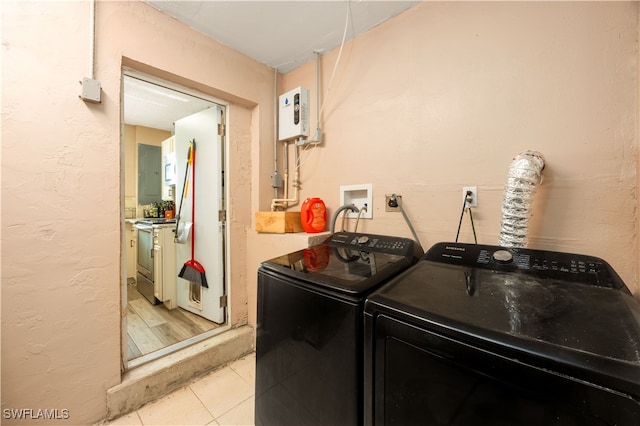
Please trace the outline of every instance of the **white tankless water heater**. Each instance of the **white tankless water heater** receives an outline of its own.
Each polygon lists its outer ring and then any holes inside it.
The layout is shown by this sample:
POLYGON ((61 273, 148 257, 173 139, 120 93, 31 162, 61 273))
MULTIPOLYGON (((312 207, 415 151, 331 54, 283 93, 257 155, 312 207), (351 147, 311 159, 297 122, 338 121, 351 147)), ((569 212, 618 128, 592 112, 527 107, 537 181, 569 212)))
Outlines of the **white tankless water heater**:
POLYGON ((309 90, 303 87, 298 87, 279 96, 279 141, 285 141, 294 139, 301 137, 309 136, 309 90))

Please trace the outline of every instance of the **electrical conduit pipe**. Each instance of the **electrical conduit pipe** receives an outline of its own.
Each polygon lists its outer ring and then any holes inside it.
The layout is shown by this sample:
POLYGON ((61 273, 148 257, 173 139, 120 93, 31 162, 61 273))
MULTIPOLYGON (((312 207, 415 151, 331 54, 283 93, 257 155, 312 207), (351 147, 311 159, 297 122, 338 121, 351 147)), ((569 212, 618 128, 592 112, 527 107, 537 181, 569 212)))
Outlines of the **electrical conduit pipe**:
POLYGON ((285 162, 284 183, 284 198, 280 199, 273 199, 271 205, 271 210, 275 212, 277 208, 287 209, 289 207, 298 203, 299 189, 299 152, 297 144, 295 147, 295 160, 296 166, 292 185, 294 189, 294 198, 288 198, 288 182, 289 178, 288 161, 288 142, 284 142, 284 158, 285 162))

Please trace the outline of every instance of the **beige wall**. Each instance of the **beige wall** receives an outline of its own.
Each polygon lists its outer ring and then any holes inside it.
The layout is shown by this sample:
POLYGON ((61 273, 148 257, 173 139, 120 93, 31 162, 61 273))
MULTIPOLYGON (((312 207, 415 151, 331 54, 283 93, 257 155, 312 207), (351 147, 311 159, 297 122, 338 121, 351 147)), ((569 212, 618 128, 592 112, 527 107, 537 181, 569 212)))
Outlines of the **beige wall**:
MULTIPOLYGON (((400 214, 384 213, 383 194, 399 193, 424 246, 455 238, 463 186, 478 185, 479 207, 473 212, 481 244, 497 242, 502 191, 511 157, 529 147, 543 153, 547 161, 545 181, 536 195, 530 247, 589 253, 609 260, 638 294, 637 206, 638 92, 638 3, 572 3, 428 2, 420 5, 347 44, 323 112, 324 145, 302 152, 302 197, 319 196, 327 202, 330 215, 338 206, 340 184, 373 183, 373 220, 364 221, 360 230, 411 236, 400 214)), ((258 235, 251 224, 254 211, 268 209, 271 196, 270 177, 273 171, 273 72, 139 2, 97 2, 96 77, 103 85, 102 105, 80 102, 78 80, 88 74, 89 3, 1 3, 2 9, 2 408, 70 408, 70 424, 89 423, 105 415, 105 390, 120 382, 121 189, 120 82, 122 65, 189 87, 229 102, 229 212, 233 324, 255 323, 257 265, 264 259, 305 246, 306 235, 258 235)), ((309 63, 281 78, 280 93, 301 84, 311 89, 314 106, 314 63, 309 63)), ((338 49, 322 56, 321 87, 325 92, 338 49)), ((468 220, 463 228, 462 241, 472 241, 468 220)))
MULTIPOLYGON (((478 186, 479 205, 473 212, 479 243, 498 244, 503 189, 512 158, 525 149, 539 150, 547 160, 543 185, 538 188, 534 201, 529 247, 596 255, 609 261, 637 296, 640 291, 638 280, 637 190, 638 138, 638 6, 637 2, 425 2, 346 44, 330 92, 326 94, 339 48, 321 56, 320 87, 326 100, 322 116, 325 144, 302 153, 302 198, 320 196, 333 214, 339 203, 339 185, 373 183, 373 220, 365 220, 358 230, 412 237, 400 213, 384 212, 384 194, 403 194, 404 205, 425 249, 438 241, 454 241, 460 215, 463 186, 478 186)), ((284 76, 280 93, 301 85, 311 89, 311 119, 315 122, 315 64, 311 62, 284 76)), ((250 270, 266 257, 256 239, 250 270)), ((469 218, 465 217, 460 240, 473 242, 469 218)))
MULTIPOLYGON (((89 2, 2 2, 2 299, 2 408, 69 409, 70 418, 57 423, 86 424, 102 419, 106 413, 106 390, 120 382, 120 309, 122 232, 121 213, 125 190, 121 186, 121 135, 120 114, 122 66, 129 67, 188 87, 229 102, 229 137, 228 174, 233 181, 229 189, 232 311, 231 323, 236 327, 247 322, 246 259, 246 235, 253 203, 257 206, 261 192, 272 193, 267 180, 262 187, 251 182, 263 166, 271 168, 271 142, 261 145, 261 140, 273 140, 273 72, 266 67, 212 40, 140 2, 101 2, 97 2, 95 78, 102 83, 102 104, 87 104, 78 99, 80 88, 78 81, 89 74, 89 2)), ((3 418, 2 424, 21 423, 3 418)))

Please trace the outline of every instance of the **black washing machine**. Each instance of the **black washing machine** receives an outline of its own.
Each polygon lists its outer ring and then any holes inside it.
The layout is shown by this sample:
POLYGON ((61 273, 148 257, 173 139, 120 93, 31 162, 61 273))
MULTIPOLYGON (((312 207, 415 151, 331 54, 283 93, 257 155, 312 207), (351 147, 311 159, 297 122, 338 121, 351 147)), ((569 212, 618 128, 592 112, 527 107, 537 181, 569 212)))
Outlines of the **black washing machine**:
POLYGON ((609 264, 599 258, 564 253, 440 242, 429 250, 422 260, 371 295, 365 305, 365 425, 640 425, 640 305, 609 264))
POLYGON ((423 253, 421 247, 410 239, 377 235, 340 232, 332 235, 320 245, 288 254, 262 263, 258 271, 258 290, 256 356, 255 424, 268 426, 337 425, 361 425, 363 420, 363 309, 365 297, 391 278, 415 263, 423 253))

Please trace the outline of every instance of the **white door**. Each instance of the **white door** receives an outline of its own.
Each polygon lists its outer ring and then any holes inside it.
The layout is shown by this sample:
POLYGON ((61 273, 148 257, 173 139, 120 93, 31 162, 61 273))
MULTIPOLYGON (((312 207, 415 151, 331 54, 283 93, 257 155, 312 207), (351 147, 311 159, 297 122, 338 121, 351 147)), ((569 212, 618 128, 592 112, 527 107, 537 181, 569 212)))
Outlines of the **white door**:
POLYGON ((181 209, 179 222, 192 222, 191 205, 195 186, 195 217, 189 238, 184 244, 176 244, 177 271, 178 275, 185 262, 191 259, 191 239, 195 237, 194 259, 201 263, 204 269, 208 288, 189 282, 182 278, 177 278, 177 292, 178 306, 217 323, 225 323, 224 242, 224 214, 220 214, 223 208, 223 140, 218 131, 222 122, 222 108, 215 106, 177 121, 175 125, 175 141, 177 168, 176 201, 176 212, 181 209), (190 140, 195 140, 196 151, 195 166, 195 183, 189 171, 187 196, 181 206, 185 176, 188 149, 190 140))

